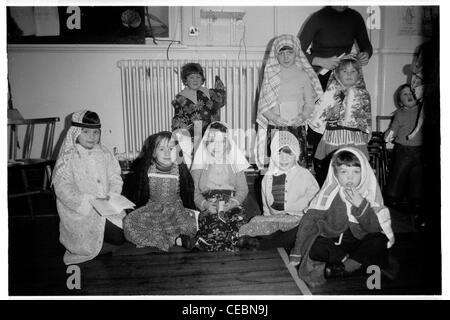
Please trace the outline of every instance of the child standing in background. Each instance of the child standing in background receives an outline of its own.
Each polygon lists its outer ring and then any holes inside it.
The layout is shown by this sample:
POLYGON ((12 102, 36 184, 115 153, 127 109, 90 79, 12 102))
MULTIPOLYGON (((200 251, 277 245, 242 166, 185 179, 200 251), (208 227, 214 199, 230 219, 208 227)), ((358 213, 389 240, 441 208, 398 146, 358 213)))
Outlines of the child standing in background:
MULTIPOLYGON (((315 158, 322 160, 326 158, 334 151, 345 146, 352 146, 361 150, 366 157, 369 158, 367 146, 371 132, 371 114, 370 97, 369 93, 366 89, 359 62, 352 54, 342 58, 338 66, 330 77, 329 83, 326 91, 323 95, 317 102, 313 118, 311 120, 311 126, 319 132, 323 132, 323 136, 318 146, 315 154, 315 158)), ((320 185, 322 184, 327 172, 318 172, 316 177, 320 185)))
POLYGON ((409 202, 419 209, 423 201, 423 170, 422 147, 423 135, 421 126, 413 137, 410 135, 416 126, 420 112, 420 106, 409 84, 403 84, 397 90, 395 95, 397 104, 399 108, 395 113, 389 129, 385 134, 385 141, 394 143, 392 166, 389 171, 389 176, 386 188, 386 201, 390 204, 394 205, 402 200, 406 193, 409 202))
POLYGON ((60 240, 66 249, 63 260, 65 264, 77 264, 93 259, 98 255, 110 251, 125 241, 122 229, 118 226, 99 214, 89 202, 93 199, 107 199, 113 194, 121 195, 122 187, 121 169, 118 162, 111 152, 100 143, 101 130, 101 124, 97 113, 85 110, 81 110, 72 114, 72 122, 61 148, 54 170, 52 181, 55 190, 57 207, 60 218, 60 240))
POLYGON ((134 192, 126 191, 136 195, 136 199, 132 198, 139 208, 128 214, 124 220, 124 230, 126 239, 135 244, 138 248, 147 247, 154 247, 166 252, 171 247, 176 245, 191 249, 195 243, 193 239, 197 231, 195 218, 187 208, 194 209, 192 189, 194 184, 185 163, 177 164, 176 150, 176 144, 171 132, 164 131, 153 135, 148 138, 143 154, 140 158, 136 169, 138 177, 134 192))
POLYGON ((199 218, 199 249, 206 251, 233 251, 237 250, 235 245, 237 240, 239 227, 247 221, 245 214, 245 203, 248 193, 248 186, 245 171, 250 165, 243 154, 238 148, 232 139, 231 130, 228 126, 220 122, 213 122, 207 129, 197 151, 192 165, 191 172, 195 185, 195 203, 201 212, 199 218))
POLYGON ((178 94, 172 102, 174 109, 174 116, 172 120, 172 131, 179 130, 178 140, 179 139, 184 153, 185 159, 189 168, 192 161, 195 123, 198 123, 198 128, 202 131, 198 133, 202 135, 206 128, 211 122, 220 120, 220 109, 226 104, 226 93, 224 85, 220 79, 216 76, 214 89, 208 89, 203 86, 205 79, 203 68, 197 63, 188 63, 182 66, 181 74, 181 78, 185 88, 178 94))
POLYGON ((274 41, 264 71, 264 76, 258 106, 257 120, 258 128, 256 148, 256 160, 259 168, 263 170, 269 159, 272 130, 287 130, 294 134, 299 141, 301 156, 300 162, 305 168, 307 164, 306 139, 307 121, 313 112, 315 100, 323 93, 317 76, 301 49, 298 38, 292 35, 285 34, 278 37, 274 41))
POLYGON ((319 190, 319 187, 314 177, 309 171, 298 164, 301 151, 296 137, 288 131, 276 131, 271 142, 271 157, 269 168, 262 181, 262 191, 263 215, 254 216, 249 223, 242 226, 239 231, 239 236, 257 236, 268 235, 280 230, 284 232, 296 227, 303 215, 303 210, 307 208, 309 203, 319 190))

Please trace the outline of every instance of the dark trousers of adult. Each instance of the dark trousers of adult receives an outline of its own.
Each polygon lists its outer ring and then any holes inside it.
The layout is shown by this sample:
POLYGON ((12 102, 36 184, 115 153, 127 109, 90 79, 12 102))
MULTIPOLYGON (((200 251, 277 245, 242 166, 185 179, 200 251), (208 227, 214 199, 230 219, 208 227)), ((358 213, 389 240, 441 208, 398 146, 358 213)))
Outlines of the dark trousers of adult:
POLYGON ((104 235, 103 245, 99 255, 105 254, 113 251, 116 249, 125 242, 125 239, 123 229, 120 228, 111 222, 107 219, 106 220, 104 234, 104 235))
POLYGON ((423 201, 423 171, 422 150, 422 146, 407 146, 396 144, 393 150, 393 162, 389 172, 389 177, 387 182, 385 195, 387 199, 395 201, 401 201, 405 195, 409 202, 414 205, 421 205, 423 201))
MULTIPOLYGON (((307 134, 307 139, 308 143, 312 148, 312 154, 315 177, 319 185, 322 186, 326 177, 328 168, 325 161, 317 159, 314 157, 317 147, 322 137, 322 134, 316 132, 309 127, 307 134)), ((331 75, 331 71, 323 75, 318 74, 319 81, 324 92, 325 92, 327 85, 329 79, 331 75)))
POLYGON ((314 156, 316 152, 317 147, 322 137, 322 134, 316 132, 310 128, 308 128, 307 137, 308 144, 312 147, 312 156, 315 175, 315 177, 320 187, 321 186, 322 186, 327 174, 327 169, 326 162, 323 160, 316 159, 314 156))
POLYGON ((374 265, 384 268, 388 266, 388 256, 387 245, 388 239, 383 233, 370 233, 360 240, 354 237, 349 228, 344 233, 339 245, 339 238, 328 238, 319 236, 313 244, 311 248, 309 256, 312 260, 335 264, 341 263, 345 256, 349 255, 350 258, 362 264, 363 267, 374 265))

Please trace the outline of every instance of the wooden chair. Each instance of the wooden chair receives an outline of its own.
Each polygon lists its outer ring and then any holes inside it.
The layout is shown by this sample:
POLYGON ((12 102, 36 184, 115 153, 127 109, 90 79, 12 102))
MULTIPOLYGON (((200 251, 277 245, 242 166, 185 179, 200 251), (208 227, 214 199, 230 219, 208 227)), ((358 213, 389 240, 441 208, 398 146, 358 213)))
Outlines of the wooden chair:
POLYGON ((55 128, 55 124, 60 120, 57 116, 52 118, 22 119, 8 119, 9 141, 8 170, 8 177, 12 179, 20 178, 24 189, 20 192, 13 192, 8 185, 8 199, 22 197, 26 197, 30 216, 34 219, 34 213, 32 200, 31 196, 38 194, 53 194, 50 187, 51 176, 55 161, 51 159, 53 148, 53 144, 55 128), (38 125, 45 126, 45 130, 41 152, 40 158, 30 158, 34 140, 35 126, 38 125), (43 175, 42 186, 31 186, 27 175, 31 170, 40 171, 43 175), (23 141, 21 148, 19 141, 19 129, 23 127, 27 128, 26 129, 23 141), (23 154, 18 155, 20 148, 23 154))
POLYGON ((372 137, 368 144, 368 148, 369 152, 370 160, 372 167, 375 171, 376 176, 381 189, 382 191, 387 181, 388 169, 388 152, 384 138, 384 132, 381 131, 381 121, 386 120, 391 120, 393 116, 376 116, 376 131, 372 131, 372 137))

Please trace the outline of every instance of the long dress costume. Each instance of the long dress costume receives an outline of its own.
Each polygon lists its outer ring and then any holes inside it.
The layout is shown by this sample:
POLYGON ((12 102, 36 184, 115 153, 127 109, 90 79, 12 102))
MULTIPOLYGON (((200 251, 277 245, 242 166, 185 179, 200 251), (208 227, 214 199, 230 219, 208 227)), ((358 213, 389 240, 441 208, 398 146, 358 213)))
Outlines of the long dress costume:
POLYGON ((310 172, 306 169, 302 167, 296 162, 293 167, 287 171, 283 171, 278 168, 278 153, 281 148, 289 147, 298 160, 300 149, 298 141, 294 135, 287 131, 277 131, 274 135, 271 144, 271 158, 268 171, 264 176, 261 187, 263 210, 263 215, 253 217, 250 222, 242 226, 239 231, 240 236, 246 235, 255 236, 269 235, 279 230, 284 232, 297 226, 303 215, 303 210, 307 208, 310 202, 319 190, 318 183, 310 172), (275 191, 276 180, 279 178, 284 178, 280 186, 279 190, 275 191), (281 203, 277 205, 277 198, 281 199, 281 203), (277 196, 276 192, 281 193, 281 197, 277 196))
MULTIPOLYGON (((55 191, 57 208, 60 219, 60 241, 66 249, 63 259, 65 264, 75 264, 84 262, 92 259, 98 255, 103 245, 106 219, 99 214, 88 200, 113 194, 120 194, 122 189, 121 169, 117 160, 110 151, 100 144, 89 150, 76 143, 77 138, 80 134, 82 129, 71 125, 62 146, 54 170, 52 181, 55 191)), ((72 114, 72 121, 80 124, 87 110, 82 110, 72 114)))
POLYGON ((354 148, 349 147, 340 149, 336 152, 348 151, 356 155, 361 165, 361 183, 355 188, 364 199, 358 208, 354 207, 343 195, 343 188, 338 181, 330 164, 327 177, 324 184, 318 194, 313 200, 299 224, 295 246, 291 251, 290 256, 300 262, 299 271, 299 277, 311 285, 325 282, 323 271, 325 266, 324 262, 312 260, 309 255, 312 246, 319 236, 330 238, 340 237, 348 228, 355 237, 360 239, 372 229, 376 229, 387 237, 387 248, 391 247, 395 241, 392 229, 389 209, 383 205, 383 200, 378 183, 367 159, 360 151, 354 148))
MULTIPOLYGON (((271 109, 273 112, 280 109, 280 94, 282 83, 281 67, 277 57, 279 50, 285 46, 293 47, 295 54, 295 67, 302 71, 302 75, 298 80, 298 86, 301 87, 300 91, 307 92, 313 91, 311 95, 299 96, 297 101, 288 101, 292 103, 297 103, 299 107, 306 108, 310 103, 314 103, 323 92, 318 77, 300 48, 299 39, 292 35, 281 35, 274 40, 269 56, 264 69, 264 76, 258 103, 257 119, 256 120, 258 127, 256 146, 256 161, 258 168, 263 169, 269 161, 268 156, 271 136, 270 131, 273 129, 284 129, 292 132, 298 138, 301 148, 306 151, 306 125, 297 127, 293 126, 281 127, 275 127, 264 114, 271 109)), ((306 152, 302 151, 302 157, 306 157, 306 152)))
POLYGON ((368 136, 371 132, 371 112, 370 95, 366 88, 361 69, 359 69, 357 82, 351 88, 346 88, 338 79, 335 69, 330 78, 326 92, 322 96, 316 103, 316 108, 309 124, 318 132, 323 133, 323 136, 316 150, 315 157, 320 160, 326 158, 329 154, 343 146, 351 146, 361 150, 368 159, 369 156, 367 146, 368 140, 368 136))
POLYGON ((124 221, 124 231, 126 239, 135 244, 138 248, 145 247, 154 247, 164 251, 168 251, 170 247, 175 246, 175 239, 181 234, 189 236, 194 236, 196 232, 196 222, 195 218, 189 211, 184 208, 179 192, 179 169, 177 164, 173 164, 169 172, 159 171, 154 163, 148 168, 149 188, 149 199, 146 205, 135 210, 127 215, 124 221))
POLYGON ((230 128, 226 124, 222 123, 227 129, 227 139, 230 147, 227 153, 225 161, 216 159, 207 151, 206 142, 209 136, 209 126, 196 153, 191 171, 195 186, 195 194, 194 198, 197 206, 201 211, 199 218, 199 229, 198 236, 201 238, 200 249, 206 251, 237 251, 236 243, 238 238, 238 232, 240 227, 246 222, 245 211, 245 203, 248 193, 248 187, 244 170, 248 168, 249 164, 245 157, 233 141, 230 128), (238 206, 226 212, 214 213, 209 212, 204 208, 204 204, 208 200, 215 202, 221 201, 228 202, 232 201, 236 202, 238 206))

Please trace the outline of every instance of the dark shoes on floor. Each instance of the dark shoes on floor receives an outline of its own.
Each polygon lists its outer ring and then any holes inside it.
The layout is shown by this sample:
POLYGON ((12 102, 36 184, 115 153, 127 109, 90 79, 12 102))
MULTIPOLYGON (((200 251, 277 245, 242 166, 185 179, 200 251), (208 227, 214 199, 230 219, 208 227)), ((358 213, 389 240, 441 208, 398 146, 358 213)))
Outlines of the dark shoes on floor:
POLYGON ((182 247, 188 250, 192 250, 194 248, 197 241, 197 238, 194 237, 190 237, 186 235, 180 235, 179 238, 181 239, 182 247))
POLYGON ((352 272, 345 271, 345 267, 343 263, 331 264, 333 263, 327 263, 325 267, 324 274, 325 278, 329 279, 332 278, 346 277, 353 276, 359 276, 363 274, 364 270, 364 268, 362 267, 352 272))
POLYGON ((381 270, 381 274, 386 277, 390 280, 392 280, 392 281, 396 279, 399 273, 400 269, 400 265, 398 261, 394 257, 390 256, 389 255, 388 262, 388 267, 382 268, 381 270))
POLYGON ((239 238, 236 244, 236 246, 242 249, 255 250, 257 250, 259 247, 259 241, 257 238, 248 236, 243 236, 239 238))

